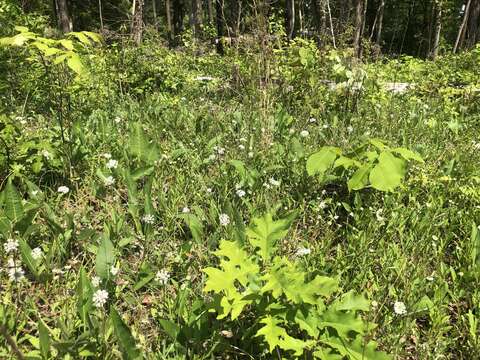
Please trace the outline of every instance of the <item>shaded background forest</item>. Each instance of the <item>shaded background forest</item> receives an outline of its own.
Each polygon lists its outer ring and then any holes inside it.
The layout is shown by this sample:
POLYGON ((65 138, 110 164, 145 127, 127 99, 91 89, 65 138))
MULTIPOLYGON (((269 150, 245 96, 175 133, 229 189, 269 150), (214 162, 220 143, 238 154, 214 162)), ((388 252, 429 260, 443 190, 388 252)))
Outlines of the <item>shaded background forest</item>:
MULTIPOLYGON (((215 45, 221 53, 224 42, 230 44, 254 33, 258 28, 258 15, 262 15, 264 19, 269 19, 270 33, 285 35, 290 39, 296 37, 314 38, 320 47, 353 47, 358 57, 364 53, 393 55, 404 54, 421 57, 435 57, 438 53, 455 51, 473 47, 479 40, 480 0, 279 0, 275 1, 209 0, 29 0, 16 1, 7 0, 4 7, 28 14, 44 15, 51 26, 64 32, 89 30, 102 33, 106 38, 125 35, 140 43, 147 29, 156 29, 171 46, 181 46, 183 37, 187 34, 205 44, 215 45)), ((11 16, 5 20, 15 21, 15 17, 11 16)), ((14 27, 4 26, 2 32, 14 27)))

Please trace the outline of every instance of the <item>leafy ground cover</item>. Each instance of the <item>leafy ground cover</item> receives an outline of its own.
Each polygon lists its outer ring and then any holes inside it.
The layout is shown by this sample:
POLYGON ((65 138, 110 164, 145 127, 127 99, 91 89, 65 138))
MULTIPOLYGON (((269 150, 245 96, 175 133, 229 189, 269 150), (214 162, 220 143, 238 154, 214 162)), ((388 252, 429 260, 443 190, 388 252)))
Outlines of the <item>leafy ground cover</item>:
POLYGON ((5 40, 1 55, 7 70, 1 78, 0 155, 2 190, 0 198, 1 322, 0 358, 117 358, 200 359, 223 358, 293 358, 352 359, 469 358, 479 351, 479 270, 480 262, 479 205, 480 161, 478 67, 480 50, 439 59, 436 63, 408 58, 362 65, 355 62, 347 51, 319 52, 314 44, 301 40, 260 53, 236 49, 222 57, 208 53, 199 55, 195 44, 178 52, 157 46, 154 37, 138 48, 105 46, 93 35, 79 33, 61 42, 51 42, 20 27, 15 39, 5 40), (414 85, 406 91, 388 91, 385 82, 407 82, 414 85))

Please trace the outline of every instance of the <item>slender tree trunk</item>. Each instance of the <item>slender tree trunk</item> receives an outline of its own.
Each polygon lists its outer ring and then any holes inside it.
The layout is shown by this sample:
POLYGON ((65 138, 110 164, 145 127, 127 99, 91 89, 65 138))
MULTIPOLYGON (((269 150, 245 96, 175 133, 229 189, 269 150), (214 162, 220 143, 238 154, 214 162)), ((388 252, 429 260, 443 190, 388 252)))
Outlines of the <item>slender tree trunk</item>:
POLYGON ((466 43, 467 48, 473 47, 480 39, 480 0, 476 0, 472 5, 470 12, 467 29, 466 28, 467 34, 467 45, 466 43))
POLYGON ((285 18, 286 24, 286 29, 287 37, 290 41, 294 36, 295 26, 295 0, 286 0, 285 18))
POLYGON ((212 0, 207 0, 208 19, 210 25, 212 25, 214 23, 214 19, 213 8, 212 0))
POLYGON ((364 16, 365 0, 357 0, 356 6, 355 29, 353 42, 354 50, 354 54, 357 58, 361 58, 362 48, 361 44, 362 40, 362 33, 364 21, 364 16))
MULTIPOLYGON (((181 0, 173 0, 173 33, 176 37, 177 36, 183 32, 183 24, 184 12, 183 1, 181 0)), ((166 0, 169 2, 170 4, 170 0, 166 0)))
POLYGON ((441 0, 437 0, 435 3, 435 33, 434 37, 433 48, 431 54, 432 59, 435 60, 438 55, 440 42, 441 35, 442 21, 442 2, 441 0))
POLYGON ((158 25, 157 19, 156 2, 156 0, 152 0, 152 8, 154 20, 154 26, 156 30, 157 28, 157 23, 158 25))
POLYGON ((171 0, 165 0, 165 6, 166 20, 167 30, 167 34, 169 41, 171 41, 174 35, 172 26, 171 7, 171 0))
POLYGON ((380 3, 377 14, 375 43, 379 48, 381 45, 382 33, 383 25, 383 21, 385 5, 385 0, 381 0, 380 3))
POLYGON ((144 0, 133 0, 132 15, 132 39, 136 45, 140 45, 142 40, 143 30, 143 12, 144 0))
POLYGON ((60 30, 64 33, 67 33, 72 31, 73 29, 73 25, 71 17, 69 16, 68 5, 67 0, 55 0, 55 4, 58 22, 58 26, 60 30))
POLYGON ((469 12, 471 3, 471 0, 468 0, 467 4, 466 5, 464 14, 462 22, 459 29, 453 50, 454 55, 457 52, 458 48, 462 45, 464 37, 465 31, 465 27, 469 16, 469 12))
POLYGON ((332 37, 333 46, 336 50, 336 44, 335 35, 332 18, 331 13, 330 0, 326 0, 327 7, 329 20, 330 26, 331 35, 332 37))
POLYGON ((102 4, 102 0, 98 0, 98 1, 99 14, 100 26, 102 33, 104 29, 103 17, 102 4))
POLYGON ((217 51, 220 55, 224 55, 223 41, 224 31, 223 10, 223 0, 215 0, 216 16, 216 22, 217 34, 216 43, 217 51))

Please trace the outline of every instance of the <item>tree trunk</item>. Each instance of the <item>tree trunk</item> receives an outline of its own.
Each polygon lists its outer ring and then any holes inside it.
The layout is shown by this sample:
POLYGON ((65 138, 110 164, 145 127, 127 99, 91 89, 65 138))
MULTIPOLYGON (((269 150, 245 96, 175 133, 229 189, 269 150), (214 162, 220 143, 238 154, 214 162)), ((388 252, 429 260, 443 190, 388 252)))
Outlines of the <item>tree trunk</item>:
MULTIPOLYGON (((183 24, 184 12, 183 1, 181 0, 173 0, 173 33, 176 37, 177 36, 183 32, 183 24)), ((170 0, 166 1, 170 2, 170 0)))
POLYGON ((102 4, 102 0, 98 0, 99 16, 101 32, 103 32, 104 28, 103 17, 102 4))
POLYGON ((379 48, 381 46, 381 42, 383 25, 383 21, 385 5, 385 0, 381 0, 380 3, 377 14, 375 43, 379 48))
POLYGON ((457 52, 458 48, 462 45, 465 33, 465 29, 466 25, 469 15, 470 10, 471 0, 468 0, 468 1, 466 5, 464 14, 462 22, 459 29, 453 50, 454 55, 457 52))
POLYGON ((285 23, 286 21, 286 32, 288 40, 290 40, 294 37, 295 27, 295 0, 286 0, 285 23))
POLYGON ((191 0, 191 18, 190 25, 193 31, 195 38, 200 33, 202 18, 202 9, 201 0, 191 0))
POLYGON ((468 20, 467 33, 467 45, 466 43, 467 48, 471 48, 475 46, 475 45, 480 39, 480 1, 478 0, 472 4, 472 8, 470 11, 470 15, 468 20))
POLYGON ((214 22, 214 18, 213 9, 212 0, 207 0, 208 16, 208 20, 210 25, 212 25, 214 22))
POLYGON ((143 30, 143 12, 144 0, 133 0, 132 15, 132 39, 136 45, 140 45, 142 40, 143 30))
POLYGON ((437 0, 435 3, 435 10, 436 8, 435 17, 435 33, 434 37, 433 48, 431 54, 432 59, 435 60, 438 55, 440 42, 441 35, 442 21, 442 2, 441 0, 437 0))
POLYGON ((354 54, 357 58, 361 58, 362 48, 361 44, 362 40, 362 36, 364 20, 364 14, 365 0, 357 0, 356 6, 355 29, 353 42, 354 50, 354 54))
POLYGON ((215 0, 216 16, 216 24, 217 32, 216 45, 217 51, 220 55, 224 55, 223 41, 224 31, 223 10, 223 0, 215 0))
POLYGON ((72 20, 69 15, 68 9, 68 5, 67 0, 55 0, 55 4, 58 22, 58 26, 60 30, 64 33, 67 33, 72 31, 73 29, 73 25, 72 20))
POLYGON ((152 0, 152 8, 154 20, 154 26, 156 30, 157 28, 157 17, 156 4, 156 0, 152 0))

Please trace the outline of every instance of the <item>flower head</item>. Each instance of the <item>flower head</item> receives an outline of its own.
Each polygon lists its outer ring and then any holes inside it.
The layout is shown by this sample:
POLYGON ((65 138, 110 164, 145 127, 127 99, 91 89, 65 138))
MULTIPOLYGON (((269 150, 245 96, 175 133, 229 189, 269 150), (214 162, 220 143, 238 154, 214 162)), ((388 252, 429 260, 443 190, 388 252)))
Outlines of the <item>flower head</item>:
POLYGON ((115 183, 115 179, 111 176, 109 176, 105 178, 104 181, 105 186, 111 186, 115 183))
POLYGON ((13 267, 8 269, 8 274, 10 281, 18 282, 22 280, 24 277, 25 272, 24 271, 21 267, 17 266, 19 267, 13 267))
POLYGON ((156 273, 155 280, 160 283, 160 284, 165 285, 167 284, 169 279, 170 279, 170 275, 168 271, 166 269, 162 269, 156 273))
POLYGON ((107 162, 106 167, 109 169, 116 169, 118 165, 118 161, 114 159, 111 159, 107 162))
POLYGON ((42 156, 46 158, 48 161, 51 157, 51 155, 49 151, 44 149, 44 150, 41 151, 42 156))
POLYGON ((15 252, 17 251, 19 244, 18 240, 8 239, 4 245, 4 249, 6 253, 15 252))
POLYGON ((295 254, 295 255, 300 257, 301 256, 305 256, 310 254, 311 253, 311 249, 302 247, 302 248, 297 249, 296 253, 295 254))
POLYGON ((110 269, 110 272, 112 276, 116 276, 119 272, 120 271, 119 267, 115 267, 113 264, 110 269))
POLYGON ((43 250, 39 247, 35 247, 31 252, 31 255, 34 260, 37 260, 41 258, 43 254, 42 251, 43 250))
POLYGON ((236 192, 237 196, 241 198, 245 196, 246 194, 246 193, 243 189, 240 189, 236 190, 236 192))
POLYGON ((95 307, 100 308, 104 306, 108 299, 108 293, 106 290, 100 289, 94 293, 92 300, 95 307))
POLYGON ((305 138, 309 136, 309 132, 307 130, 303 130, 300 132, 300 136, 305 138))
POLYGON ((94 276, 91 281, 93 286, 97 288, 100 285, 101 281, 100 277, 96 276, 94 276))
POLYGON ((146 214, 142 217, 142 221, 146 224, 153 224, 155 220, 155 217, 151 214, 146 214))
POLYGON ((269 179, 269 183, 273 186, 278 186, 280 185, 280 181, 277 180, 272 177, 269 179))
POLYGON ((188 207, 184 207, 182 210, 182 213, 190 213, 190 209, 188 207))
POLYGON ((223 213, 219 215, 219 221, 221 226, 226 226, 230 224, 230 218, 227 214, 223 213))
POLYGON ((403 315, 407 313, 406 307, 404 303, 399 301, 397 301, 394 303, 394 307, 393 307, 395 314, 399 315, 403 315))
POLYGON ((66 194, 69 192, 69 188, 66 186, 59 186, 57 190, 59 193, 66 194))

